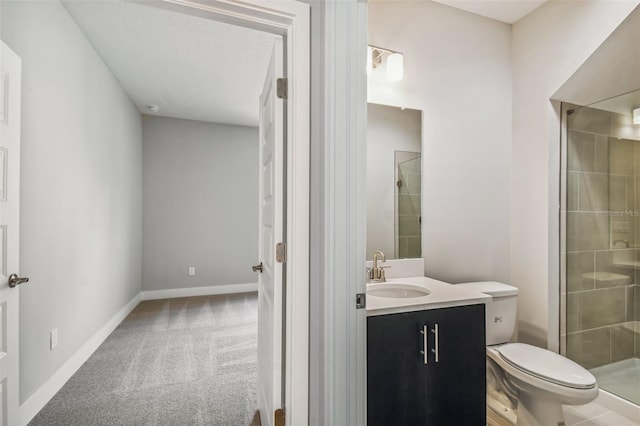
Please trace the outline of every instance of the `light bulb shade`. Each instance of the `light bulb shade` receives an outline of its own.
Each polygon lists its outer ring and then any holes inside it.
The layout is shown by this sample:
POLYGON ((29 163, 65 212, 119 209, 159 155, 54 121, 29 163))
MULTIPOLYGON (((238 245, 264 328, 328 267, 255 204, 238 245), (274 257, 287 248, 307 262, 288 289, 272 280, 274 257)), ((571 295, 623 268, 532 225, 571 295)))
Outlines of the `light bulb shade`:
POLYGON ((400 53, 393 53, 388 56, 386 65, 387 81, 393 82, 402 80, 403 76, 403 55, 400 53))
POLYGON ((367 74, 371 74, 371 73, 373 69, 373 48, 369 46, 367 48, 367 61, 366 68, 367 74))
POLYGON ((632 112, 633 120, 633 124, 640 125, 640 108, 635 108, 632 112))

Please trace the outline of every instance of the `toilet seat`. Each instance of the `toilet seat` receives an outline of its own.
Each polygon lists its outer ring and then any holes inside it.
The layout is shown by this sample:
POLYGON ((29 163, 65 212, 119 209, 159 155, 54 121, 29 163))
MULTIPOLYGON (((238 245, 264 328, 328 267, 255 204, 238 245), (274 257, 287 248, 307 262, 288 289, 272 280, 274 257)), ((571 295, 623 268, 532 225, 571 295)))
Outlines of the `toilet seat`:
POLYGON ((576 363, 551 351, 530 345, 521 343, 510 343, 497 348, 497 351, 502 359, 511 366, 519 370, 543 380, 559 385, 575 389, 591 389, 596 387, 596 379, 591 373, 576 363))

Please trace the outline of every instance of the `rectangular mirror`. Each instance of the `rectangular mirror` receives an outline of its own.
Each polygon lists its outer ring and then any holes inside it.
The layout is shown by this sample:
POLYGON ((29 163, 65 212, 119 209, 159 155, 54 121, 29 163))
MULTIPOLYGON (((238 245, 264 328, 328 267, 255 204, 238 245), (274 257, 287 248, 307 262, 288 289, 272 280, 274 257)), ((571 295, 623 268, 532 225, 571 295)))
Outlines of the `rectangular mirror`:
POLYGON ((422 256, 421 220, 422 140, 422 112, 418 110, 368 103, 367 145, 367 260, 372 260, 373 251, 383 251, 387 259, 418 258, 422 256))

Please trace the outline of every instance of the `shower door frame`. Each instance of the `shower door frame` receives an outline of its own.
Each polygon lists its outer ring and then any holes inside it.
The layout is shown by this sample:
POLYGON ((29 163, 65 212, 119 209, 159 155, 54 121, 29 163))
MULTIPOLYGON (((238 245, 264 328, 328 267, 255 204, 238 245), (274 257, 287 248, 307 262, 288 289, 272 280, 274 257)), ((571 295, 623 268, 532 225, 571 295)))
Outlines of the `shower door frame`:
MULTIPOLYGON (((561 355, 567 356, 567 262, 566 254, 567 250, 566 242, 567 238, 567 205, 568 153, 568 112, 573 109, 582 107, 587 105, 579 105, 563 102, 557 102, 557 106, 559 129, 559 146, 555 151, 558 161, 554 163, 550 157, 550 169, 551 175, 559 179, 559 185, 555 186, 555 178, 550 180, 550 192, 555 187, 559 206, 557 219, 550 213, 550 229, 553 228, 554 222, 558 224, 558 236, 559 244, 550 244, 549 268, 550 274, 550 289, 555 288, 559 301, 558 311, 559 315, 557 323, 552 320, 551 303, 554 297, 550 297, 550 304, 549 341, 551 342, 554 329, 558 332, 559 351, 561 355), (558 278, 554 284, 553 276, 558 278), (553 253, 554 249, 558 249, 558 253, 553 253)), ((629 418, 638 418, 640 414, 640 406, 635 403, 615 394, 608 390, 600 388, 600 393, 598 397, 598 403, 609 410, 619 413, 629 418)), ((610 233, 609 238, 610 247, 612 247, 612 238, 610 233)), ((555 147, 551 146, 551 157, 555 147)))
MULTIPOLYGON (((567 274, 566 265, 567 261, 566 256, 567 202, 568 139, 567 124, 567 112, 574 106, 565 102, 558 104, 560 115, 560 140, 558 164, 559 169, 557 175, 559 179, 558 192, 558 222, 559 237, 558 252, 555 258, 558 263, 558 295, 559 303, 556 311, 558 316, 557 339, 559 346, 558 350, 561 355, 566 356, 567 342, 566 311, 567 287, 566 282, 567 274)), ((555 269, 551 266, 550 270, 555 269)))
MULTIPOLYGON (((400 214, 400 188, 398 187, 398 183, 401 179, 399 170, 400 164, 418 159, 420 164, 420 179, 422 179, 422 152, 409 151, 403 150, 394 150, 394 178, 395 182, 394 189, 394 259, 411 258, 410 256, 401 257, 400 252, 400 218, 399 220, 400 214), (398 157, 398 153, 411 154, 416 154, 417 156, 411 159, 399 162, 398 157)), ((422 209, 421 208, 419 222, 420 232, 420 247, 422 244, 422 227, 421 223, 422 209)), ((420 195, 420 201, 419 206, 421 207, 422 198, 420 195)), ((406 194, 410 196, 415 194, 406 194)))
MULTIPOLYGON (((565 102, 551 101, 556 113, 556 119, 552 123, 552 131, 557 131, 560 137, 556 139, 550 134, 550 201, 557 199, 557 210, 554 205, 550 203, 549 214, 550 241, 549 248, 549 287, 550 291, 549 316, 549 331, 548 336, 549 348, 553 350, 551 344, 554 340, 559 343, 559 347, 556 351, 565 357, 567 353, 567 261, 566 257, 567 203, 568 137, 568 111, 582 106, 565 102), (554 294, 560 302, 556 309, 552 309, 554 294), (557 230, 557 244, 553 244, 554 226, 557 230), (554 145, 554 141, 558 141, 558 145, 554 145)), ((640 406, 605 389, 600 388, 598 403, 609 410, 619 413, 629 418, 638 418, 640 414, 640 406)))

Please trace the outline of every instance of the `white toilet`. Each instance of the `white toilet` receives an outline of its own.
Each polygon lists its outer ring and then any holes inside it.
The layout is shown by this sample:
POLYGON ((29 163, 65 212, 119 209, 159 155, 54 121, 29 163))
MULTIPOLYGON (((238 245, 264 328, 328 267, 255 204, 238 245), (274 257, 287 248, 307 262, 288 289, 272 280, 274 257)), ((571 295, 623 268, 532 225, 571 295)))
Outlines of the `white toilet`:
MULTIPOLYGON (((517 416, 517 425, 536 426, 551 426, 564 425, 562 405, 579 405, 588 403, 599 395, 595 377, 588 371, 576 363, 551 351, 523 343, 508 343, 512 336, 515 326, 517 298, 517 288, 499 282, 474 282, 470 283, 456 284, 493 297, 486 305, 486 338, 488 362, 493 361, 505 375, 501 380, 508 382, 506 387, 515 387, 518 391, 517 416)), ((489 374, 496 369, 489 368, 489 374)), ((499 379, 488 382, 501 382, 499 379)))

